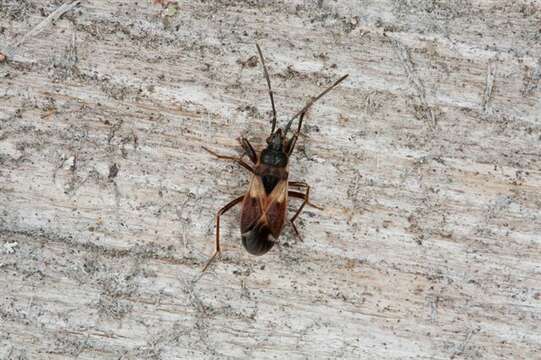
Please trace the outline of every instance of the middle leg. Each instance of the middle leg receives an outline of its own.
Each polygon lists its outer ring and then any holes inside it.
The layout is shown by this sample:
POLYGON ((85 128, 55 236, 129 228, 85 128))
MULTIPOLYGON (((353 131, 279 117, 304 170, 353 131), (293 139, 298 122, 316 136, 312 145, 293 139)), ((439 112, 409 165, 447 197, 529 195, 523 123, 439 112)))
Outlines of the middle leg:
POLYGON ((316 205, 309 201, 309 195, 310 185, 303 181, 289 181, 287 186, 299 188, 303 188, 305 189, 306 203, 307 205, 311 206, 320 210, 324 210, 323 208, 317 205, 316 205))
POLYGON ((306 182, 302 181, 298 182, 299 181, 288 181, 288 186, 300 188, 304 188, 306 192, 302 193, 295 191, 288 191, 288 196, 301 199, 304 201, 290 220, 290 222, 298 238, 302 241, 302 238, 295 224, 295 219, 299 216, 305 205, 309 205, 318 209, 322 210, 324 209, 313 204, 309 201, 309 196, 310 186, 306 182))
POLYGON ((288 191, 288 196, 298 198, 303 200, 303 202, 301 205, 297 210, 293 217, 289 220, 294 231, 296 235, 300 241, 304 241, 303 240, 294 222, 308 201, 308 197, 306 193, 302 193, 294 191, 288 191))

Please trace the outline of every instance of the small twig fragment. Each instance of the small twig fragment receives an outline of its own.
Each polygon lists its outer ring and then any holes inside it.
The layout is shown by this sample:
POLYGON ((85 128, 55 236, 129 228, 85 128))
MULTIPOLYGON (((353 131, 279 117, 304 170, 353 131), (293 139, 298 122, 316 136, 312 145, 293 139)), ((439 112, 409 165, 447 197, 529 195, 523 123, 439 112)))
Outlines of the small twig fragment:
POLYGON ((482 100, 482 108, 484 113, 487 113, 489 110, 489 103, 493 90, 495 80, 496 72, 496 64, 493 58, 488 62, 487 69, 487 73, 485 87, 482 100))
POLYGON ((430 122, 430 126, 435 127, 436 125, 436 119, 434 113, 432 109, 429 105, 426 99, 426 95, 425 88, 421 80, 414 70, 414 65, 411 59, 408 49, 405 47, 398 41, 392 38, 389 38, 401 63, 408 78, 410 85, 415 91, 417 93, 417 97, 420 104, 416 107, 426 112, 426 116, 430 122))

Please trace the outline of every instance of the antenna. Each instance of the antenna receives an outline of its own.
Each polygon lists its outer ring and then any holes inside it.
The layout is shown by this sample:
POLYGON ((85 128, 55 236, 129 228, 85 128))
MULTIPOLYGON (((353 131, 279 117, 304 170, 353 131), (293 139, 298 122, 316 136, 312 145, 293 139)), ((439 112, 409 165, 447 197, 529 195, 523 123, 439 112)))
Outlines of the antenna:
POLYGON ((290 119, 284 130, 284 136, 288 132, 291 126, 293 121, 300 115, 304 113, 318 100, 322 97, 329 92, 345 79, 350 75, 346 74, 339 79, 333 84, 328 88, 321 93, 316 97, 311 100, 298 112, 290 119))

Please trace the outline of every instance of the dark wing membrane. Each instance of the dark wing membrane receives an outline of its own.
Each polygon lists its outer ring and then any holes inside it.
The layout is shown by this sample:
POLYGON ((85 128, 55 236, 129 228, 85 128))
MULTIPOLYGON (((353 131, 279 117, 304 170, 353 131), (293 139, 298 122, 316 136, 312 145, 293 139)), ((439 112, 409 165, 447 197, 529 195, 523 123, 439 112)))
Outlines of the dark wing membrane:
POLYGON ((280 181, 275 187, 271 194, 266 198, 267 202, 265 209, 265 215, 267 224, 274 239, 278 239, 284 223, 287 210, 287 199, 288 192, 287 181, 280 181))
POLYGON ((251 229, 241 234, 242 239, 242 243, 245 248, 250 254, 255 255, 262 255, 269 251, 273 247, 275 243, 271 237, 271 232, 267 224, 263 222, 257 222, 251 229))

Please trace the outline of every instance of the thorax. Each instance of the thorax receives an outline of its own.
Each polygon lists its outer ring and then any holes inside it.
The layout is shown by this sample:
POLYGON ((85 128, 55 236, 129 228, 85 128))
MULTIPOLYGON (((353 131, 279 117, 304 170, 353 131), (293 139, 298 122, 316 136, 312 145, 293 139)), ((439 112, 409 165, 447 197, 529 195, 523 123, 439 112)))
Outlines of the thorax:
POLYGON ((255 168, 255 175, 260 177, 264 187, 267 195, 271 193, 272 191, 280 181, 287 181, 288 177, 288 171, 287 164, 284 166, 276 166, 265 164, 258 162, 255 168))

